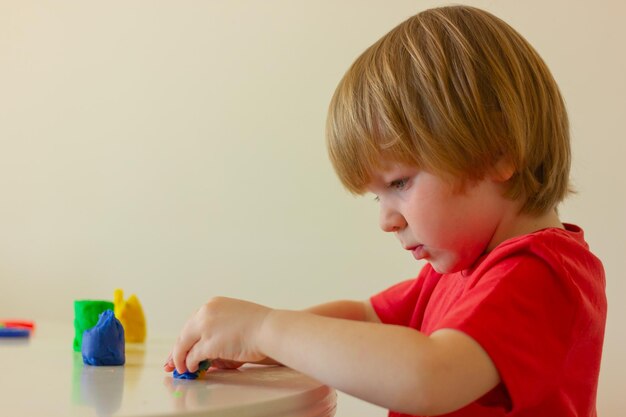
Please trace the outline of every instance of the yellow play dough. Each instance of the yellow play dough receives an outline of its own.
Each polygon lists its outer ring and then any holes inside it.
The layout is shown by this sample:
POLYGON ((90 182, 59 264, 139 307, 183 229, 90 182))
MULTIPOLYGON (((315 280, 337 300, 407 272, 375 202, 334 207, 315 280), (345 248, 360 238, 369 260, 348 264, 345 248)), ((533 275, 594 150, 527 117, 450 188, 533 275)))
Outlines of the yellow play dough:
POLYGON ((114 292, 114 314, 124 327, 125 341, 131 343, 141 343, 145 341, 146 335, 146 322, 142 307, 138 299, 135 294, 132 295, 124 302, 122 289, 116 289, 114 292))

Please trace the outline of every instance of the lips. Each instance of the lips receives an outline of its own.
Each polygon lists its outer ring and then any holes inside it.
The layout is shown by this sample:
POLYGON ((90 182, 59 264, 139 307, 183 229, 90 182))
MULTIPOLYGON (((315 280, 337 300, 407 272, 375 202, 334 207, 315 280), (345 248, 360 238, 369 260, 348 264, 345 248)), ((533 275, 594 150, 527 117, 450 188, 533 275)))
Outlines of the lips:
POLYGON ((420 260, 426 258, 427 254, 424 248, 424 245, 416 245, 418 246, 414 246, 406 248, 406 249, 410 251, 416 260, 420 260))

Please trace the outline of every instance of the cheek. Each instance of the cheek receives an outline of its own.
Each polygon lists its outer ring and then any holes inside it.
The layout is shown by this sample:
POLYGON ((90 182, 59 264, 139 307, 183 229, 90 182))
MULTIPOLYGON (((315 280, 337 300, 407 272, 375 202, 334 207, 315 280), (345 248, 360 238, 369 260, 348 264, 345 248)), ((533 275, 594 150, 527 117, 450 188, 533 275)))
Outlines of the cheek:
MULTIPOLYGON (((474 227, 480 227, 474 222, 479 219, 472 218, 476 211, 473 206, 475 202, 466 200, 465 196, 440 192, 416 197, 421 198, 418 204, 413 205, 409 215, 416 237, 435 247, 444 248, 456 248, 460 246, 465 246, 474 234, 474 227)), ((454 259, 449 261, 454 263, 454 259)))
POLYGON ((436 194, 431 193, 427 195, 416 195, 407 213, 409 224, 413 225, 418 235, 425 234, 424 238, 434 238, 438 235, 447 233, 448 226, 452 217, 454 217, 452 210, 454 206, 441 196, 436 194))

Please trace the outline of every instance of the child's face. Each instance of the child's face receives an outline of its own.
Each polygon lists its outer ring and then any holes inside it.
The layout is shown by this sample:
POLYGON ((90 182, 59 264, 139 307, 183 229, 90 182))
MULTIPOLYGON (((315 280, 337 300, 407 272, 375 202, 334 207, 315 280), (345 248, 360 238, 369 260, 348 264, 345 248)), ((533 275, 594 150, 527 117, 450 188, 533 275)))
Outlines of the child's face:
POLYGON ((501 182, 485 179, 475 183, 468 183, 464 190, 460 191, 440 177, 425 171, 395 163, 388 165, 384 171, 376 172, 367 189, 378 197, 380 208, 380 227, 387 232, 394 232, 404 248, 410 251, 416 259, 426 259, 438 273, 448 273, 465 269, 472 265, 480 255, 500 243, 493 240, 499 227, 512 211, 511 202, 502 196, 501 182))

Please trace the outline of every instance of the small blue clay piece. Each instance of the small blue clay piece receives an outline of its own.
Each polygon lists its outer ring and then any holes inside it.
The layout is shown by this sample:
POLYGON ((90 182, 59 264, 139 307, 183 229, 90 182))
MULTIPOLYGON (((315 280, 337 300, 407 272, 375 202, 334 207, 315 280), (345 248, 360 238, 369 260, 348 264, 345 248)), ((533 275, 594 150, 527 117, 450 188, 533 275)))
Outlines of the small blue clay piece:
POLYGON ((198 372, 191 372, 187 371, 181 374, 176 370, 174 370, 173 373, 173 377, 176 379, 181 379, 194 380, 198 378, 199 374, 198 372))
POLYGON ((125 361, 125 347, 124 330, 122 324, 115 317, 113 311, 109 309, 100 314, 97 324, 91 329, 84 331, 82 341, 82 354, 84 364, 96 366, 111 366, 124 365, 125 361))
POLYGON ((191 372, 187 371, 182 374, 178 373, 175 369, 173 372, 173 377, 176 379, 184 379, 193 380, 197 379, 199 375, 203 374, 211 365, 211 361, 207 359, 200 362, 198 370, 195 372, 191 372))

